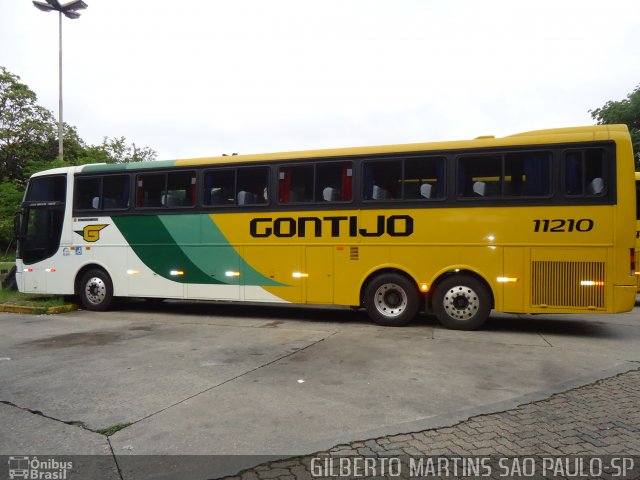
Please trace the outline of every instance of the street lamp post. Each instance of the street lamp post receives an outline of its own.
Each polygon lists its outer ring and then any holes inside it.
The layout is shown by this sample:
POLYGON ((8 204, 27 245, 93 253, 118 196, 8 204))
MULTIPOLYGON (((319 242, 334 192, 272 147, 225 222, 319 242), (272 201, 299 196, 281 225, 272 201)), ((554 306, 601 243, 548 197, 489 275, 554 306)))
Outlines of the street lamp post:
POLYGON ((58 122, 59 150, 60 161, 64 159, 63 144, 63 106, 62 83, 62 15, 72 19, 77 19, 81 15, 76 11, 87 8, 87 4, 81 0, 75 0, 62 6, 58 0, 46 0, 46 3, 37 0, 33 0, 34 6, 44 12, 55 11, 59 12, 59 118, 58 122))

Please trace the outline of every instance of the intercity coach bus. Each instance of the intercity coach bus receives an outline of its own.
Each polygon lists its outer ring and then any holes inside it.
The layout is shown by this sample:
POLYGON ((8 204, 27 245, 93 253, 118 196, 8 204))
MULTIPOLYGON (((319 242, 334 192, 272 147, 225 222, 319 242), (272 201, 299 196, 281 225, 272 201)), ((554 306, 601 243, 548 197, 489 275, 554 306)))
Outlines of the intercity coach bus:
POLYGON ((640 293, 640 172, 635 172, 636 192, 636 230, 635 234, 636 242, 636 249, 635 253, 636 257, 636 267, 637 289, 640 293))
POLYGON ((108 165, 87 165, 44 171, 31 176, 17 222, 17 281, 20 291, 78 296, 88 310, 107 310, 115 297, 322 304, 365 308, 373 322, 395 327, 410 322, 421 308, 434 315, 449 329, 477 329, 492 311, 535 314, 568 313, 579 314, 627 312, 633 308, 636 294, 635 261, 635 193, 633 151, 626 125, 607 125, 534 131, 501 138, 486 135, 473 140, 222 157, 108 165))

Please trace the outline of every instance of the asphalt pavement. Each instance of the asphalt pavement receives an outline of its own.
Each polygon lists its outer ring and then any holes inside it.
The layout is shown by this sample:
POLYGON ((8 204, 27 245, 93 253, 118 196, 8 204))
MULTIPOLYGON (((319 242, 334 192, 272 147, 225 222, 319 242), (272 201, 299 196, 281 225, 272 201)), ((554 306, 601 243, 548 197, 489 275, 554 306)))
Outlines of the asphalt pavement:
MULTIPOLYGON (((478 418, 548 399, 552 395, 637 369, 640 363, 640 309, 622 315, 544 316, 494 314, 482 330, 471 332, 450 331, 439 326, 433 318, 423 316, 406 328, 384 328, 370 324, 365 314, 351 310, 202 303, 166 302, 155 308, 143 302, 129 302, 116 311, 101 313, 80 311, 51 316, 0 315, 0 455, 100 455, 103 461, 97 478, 210 478, 235 474, 241 470, 318 452, 357 452, 361 443, 417 432, 436 432, 478 418), (193 472, 161 466, 165 455, 217 455, 215 467, 193 472)), ((639 378, 630 374, 628 383, 635 384, 639 378)), ((457 453, 471 452, 458 445, 457 453)), ((422 436, 404 440, 419 442, 422 436)))

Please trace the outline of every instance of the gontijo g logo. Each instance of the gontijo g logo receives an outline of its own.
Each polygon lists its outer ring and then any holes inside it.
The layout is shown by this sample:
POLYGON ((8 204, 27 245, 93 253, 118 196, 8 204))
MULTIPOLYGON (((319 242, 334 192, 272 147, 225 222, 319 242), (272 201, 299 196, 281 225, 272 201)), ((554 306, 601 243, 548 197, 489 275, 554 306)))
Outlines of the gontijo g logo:
POLYGON ((108 226, 108 224, 102 224, 98 225, 89 225, 85 226, 83 230, 79 230, 74 232, 82 236, 85 241, 93 243, 99 240, 100 236, 100 231, 108 226))

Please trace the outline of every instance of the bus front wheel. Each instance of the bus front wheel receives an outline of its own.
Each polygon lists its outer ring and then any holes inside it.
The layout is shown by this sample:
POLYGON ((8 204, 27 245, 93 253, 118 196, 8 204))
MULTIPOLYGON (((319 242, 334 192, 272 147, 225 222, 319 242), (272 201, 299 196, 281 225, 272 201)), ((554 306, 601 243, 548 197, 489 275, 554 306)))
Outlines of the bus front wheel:
POLYGON ((488 318, 491 308, 490 294, 484 283, 473 277, 466 275, 455 275, 444 280, 436 286, 432 304, 433 310, 439 322, 448 328, 459 330, 473 330, 479 328, 488 318))
POLYGON ((416 286, 404 276, 392 273, 387 273, 376 277, 366 286, 364 297, 365 307, 369 316, 375 323, 385 326, 403 326, 410 322, 417 313, 419 305, 419 297, 416 286))
POLYGON ((113 287, 111 279, 107 273, 100 269, 93 269, 88 271, 82 276, 79 287, 79 293, 82 304, 87 310, 100 311, 105 311, 110 307, 113 299, 113 287))

